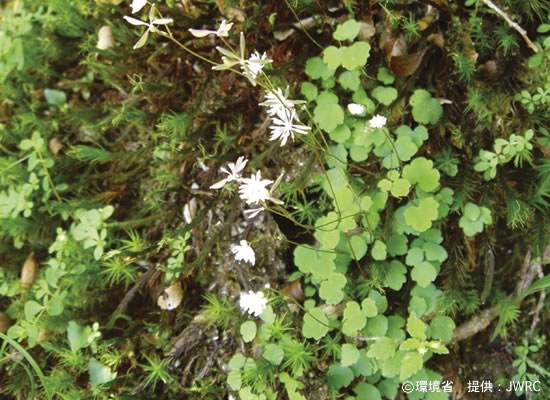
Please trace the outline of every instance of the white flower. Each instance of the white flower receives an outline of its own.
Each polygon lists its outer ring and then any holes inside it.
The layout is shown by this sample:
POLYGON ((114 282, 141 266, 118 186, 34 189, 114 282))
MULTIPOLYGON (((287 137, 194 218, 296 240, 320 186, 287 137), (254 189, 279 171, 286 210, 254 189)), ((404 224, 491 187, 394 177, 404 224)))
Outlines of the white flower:
POLYGON ((255 87, 257 75, 261 72, 265 65, 272 62, 272 60, 268 59, 265 51, 261 56, 259 52, 255 51, 249 58, 249 59, 242 62, 241 67, 244 74, 255 87))
POLYGON ((183 216, 186 223, 189 224, 191 223, 197 212, 198 205, 197 200, 194 196, 191 200, 186 203, 183 209, 183 216))
POLYGON ((365 114, 366 112, 366 107, 360 104, 352 103, 350 104, 348 104, 347 108, 352 115, 356 115, 361 116, 365 114))
POLYGON ((172 310, 176 308, 181 304, 183 297, 183 291, 179 282, 177 282, 169 287, 165 289, 163 293, 158 297, 157 303, 160 308, 166 310, 172 310))
POLYGON ((105 25, 100 28, 98 32, 98 41, 96 47, 97 49, 102 50, 106 50, 114 46, 114 42, 113 34, 111 26, 105 25))
POLYGON ((274 182, 266 179, 262 179, 261 175, 261 171, 257 171, 255 176, 254 174, 249 178, 245 178, 241 179, 241 183, 239 189, 240 198, 248 204, 255 204, 269 200, 271 198, 267 187, 274 182))
POLYGON ((267 112, 270 116, 274 116, 281 112, 285 110, 293 110, 296 104, 305 103, 304 101, 295 100, 291 100, 287 98, 288 94, 288 87, 284 94, 280 88, 276 88, 275 90, 270 90, 265 96, 265 100, 262 104, 261 102, 260 105, 268 108, 267 112))
POLYGON ((257 317, 261 315, 267 306, 267 300, 265 296, 262 291, 254 292, 251 289, 248 293, 242 292, 239 301, 239 305, 242 311, 253 315, 257 317))
POLYGON ((136 26, 147 26, 147 29, 138 41, 133 47, 133 49, 137 49, 144 46, 148 38, 149 32, 157 32, 159 31, 156 25, 166 25, 172 23, 174 19, 168 18, 151 18, 148 23, 132 17, 124 16, 123 18, 129 23, 136 26))
POLYGON ((234 181, 238 181, 241 177, 241 173, 247 164, 248 160, 241 156, 237 159, 235 163, 231 162, 228 165, 228 169, 223 167, 219 169, 228 176, 220 181, 209 187, 212 189, 219 189, 223 187, 227 183, 234 181))
POLYGON ((263 211, 264 211, 264 207, 261 207, 260 205, 260 207, 244 210, 244 214, 246 218, 250 219, 255 217, 263 211))
POLYGON ((239 245, 234 245, 231 249, 232 253, 234 254, 237 261, 243 261, 249 263, 254 266, 255 262, 255 253, 253 249, 246 240, 241 240, 239 245))
POLYGON ((374 117, 369 120, 369 124, 370 128, 383 128, 386 126, 387 118, 383 116, 379 115, 375 115, 374 117))
POLYGON ((147 4, 147 0, 133 0, 131 4, 132 14, 134 14, 138 12, 147 4))
POLYGON ((228 23, 224 18, 220 24, 217 30, 195 29, 189 29, 189 32, 194 36, 200 38, 205 37, 211 34, 215 34, 218 37, 227 37, 230 30, 234 23, 228 23))
POLYGON ((278 139, 281 141, 280 146, 285 145, 290 136, 294 141, 294 134, 307 134, 311 129, 310 127, 300 124, 296 115, 296 110, 293 110, 284 109, 278 113, 276 117, 272 119, 272 124, 270 127, 271 133, 270 142, 278 139))

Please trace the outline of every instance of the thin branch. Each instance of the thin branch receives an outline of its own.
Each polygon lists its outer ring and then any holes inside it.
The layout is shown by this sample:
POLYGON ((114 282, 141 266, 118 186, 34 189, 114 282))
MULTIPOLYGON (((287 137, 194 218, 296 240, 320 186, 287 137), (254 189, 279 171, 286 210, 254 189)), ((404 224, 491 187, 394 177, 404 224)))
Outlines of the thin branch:
MULTIPOLYGON (((463 340, 470 338, 486 329, 499 314, 499 306, 497 305, 484 310, 459 326, 456 329, 453 336, 452 343, 456 343, 463 340)), ((529 248, 524 258, 520 274, 521 278, 518 282, 512 296, 515 298, 520 298, 522 294, 526 291, 536 278, 538 271, 537 267, 540 267, 540 263, 536 259, 532 260, 532 253, 529 248)), ((545 252, 550 250, 550 245, 545 252)))
MULTIPOLYGON (((533 318, 531 326, 528 333, 528 337, 531 338, 533 335, 537 326, 540 322, 541 318, 541 314, 544 308, 546 296, 545 290, 541 290, 539 296, 539 300, 536 307, 533 313, 533 318)), ((539 262, 536 267, 538 277, 541 279, 545 276, 544 275, 541 264, 539 262)))
POLYGON ((531 41, 526 32, 519 24, 514 21, 503 11, 490 0, 481 0, 483 3, 492 9, 501 17, 507 22, 510 27, 518 32, 523 38, 529 47, 536 53, 539 51, 539 48, 531 41))

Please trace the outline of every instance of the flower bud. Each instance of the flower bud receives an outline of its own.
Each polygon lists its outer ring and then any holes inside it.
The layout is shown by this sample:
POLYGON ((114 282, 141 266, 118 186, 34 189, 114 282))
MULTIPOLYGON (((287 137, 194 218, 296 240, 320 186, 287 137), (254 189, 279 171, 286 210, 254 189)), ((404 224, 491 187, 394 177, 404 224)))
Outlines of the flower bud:
POLYGON ((29 289, 34 283, 37 277, 38 271, 38 264, 34 257, 32 252, 26 259, 23 265, 21 272, 21 276, 20 280, 21 284, 24 289, 29 289))
POLYGON ((106 50, 110 48, 114 45, 114 40, 112 30, 113 29, 109 26, 105 25, 100 28, 98 32, 98 41, 96 47, 100 50, 106 50))

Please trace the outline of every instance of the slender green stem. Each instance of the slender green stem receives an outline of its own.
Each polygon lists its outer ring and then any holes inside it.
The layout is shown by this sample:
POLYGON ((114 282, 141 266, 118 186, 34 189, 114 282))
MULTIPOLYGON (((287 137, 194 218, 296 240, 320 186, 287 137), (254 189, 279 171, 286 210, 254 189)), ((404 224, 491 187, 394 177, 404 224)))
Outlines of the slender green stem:
POLYGON ((41 162, 44 171, 49 183, 56 198, 60 203, 62 200, 59 194, 56 189, 50 174, 45 164, 45 160, 42 155, 41 151, 37 150, 36 153, 38 156, 41 162))

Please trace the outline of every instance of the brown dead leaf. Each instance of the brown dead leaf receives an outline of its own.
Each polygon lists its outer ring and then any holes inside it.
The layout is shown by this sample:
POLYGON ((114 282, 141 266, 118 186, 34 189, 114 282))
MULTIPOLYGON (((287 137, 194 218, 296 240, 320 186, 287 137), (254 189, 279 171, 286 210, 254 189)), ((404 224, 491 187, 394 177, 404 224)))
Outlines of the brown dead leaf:
POLYGON ((284 287, 281 291, 284 295, 293 299, 300 303, 304 302, 304 293, 301 284, 302 283, 298 280, 297 280, 284 287))
POLYGON ((484 79, 489 80, 493 80, 499 77, 499 70, 497 62, 494 60, 490 60, 485 63, 480 65, 478 69, 479 71, 482 75, 484 79))
POLYGON ((359 39, 362 41, 369 41, 369 39, 375 35, 376 31, 376 30, 373 24, 368 22, 361 22, 360 24, 360 28, 359 39))
POLYGON ((411 75, 417 70, 420 65, 427 50, 427 47, 422 50, 414 53, 398 56, 392 57, 390 61, 390 68, 394 74, 400 77, 406 77, 411 75))
POLYGON ((444 36, 440 33, 433 33, 429 35, 427 39, 429 43, 431 43, 442 49, 444 48, 445 42, 444 36))

